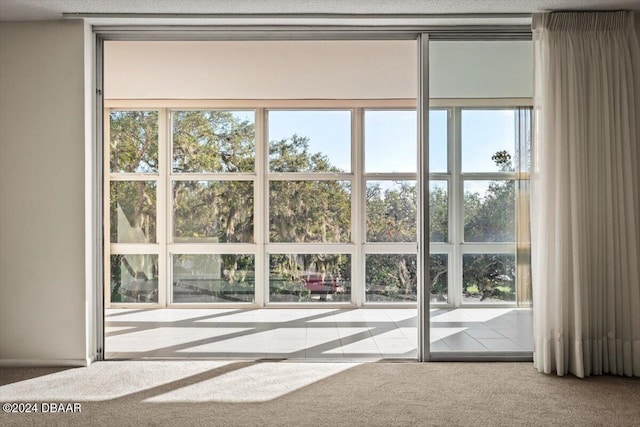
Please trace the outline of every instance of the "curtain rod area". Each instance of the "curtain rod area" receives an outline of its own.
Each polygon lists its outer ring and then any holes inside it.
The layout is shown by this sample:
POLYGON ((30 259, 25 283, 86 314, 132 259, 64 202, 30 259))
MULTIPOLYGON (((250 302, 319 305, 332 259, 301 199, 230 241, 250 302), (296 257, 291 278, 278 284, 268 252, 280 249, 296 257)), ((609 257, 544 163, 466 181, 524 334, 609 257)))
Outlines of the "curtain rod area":
POLYGON ((103 34, 106 39, 194 40, 247 40, 328 39, 415 39, 419 33, 429 33, 431 39, 505 39, 531 39, 532 14, 294 14, 112 14, 64 13, 64 19, 82 19, 93 26, 95 32, 103 34))

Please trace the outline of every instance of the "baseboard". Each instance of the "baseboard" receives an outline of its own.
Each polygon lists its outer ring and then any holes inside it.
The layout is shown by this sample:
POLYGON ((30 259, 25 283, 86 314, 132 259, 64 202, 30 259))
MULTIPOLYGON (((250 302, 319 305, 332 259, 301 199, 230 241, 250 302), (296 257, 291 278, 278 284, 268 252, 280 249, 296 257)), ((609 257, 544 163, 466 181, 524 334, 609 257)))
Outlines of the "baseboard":
POLYGON ((91 359, 0 359, 0 367, 3 368, 9 367, 13 368, 22 367, 85 367, 91 363, 91 359))

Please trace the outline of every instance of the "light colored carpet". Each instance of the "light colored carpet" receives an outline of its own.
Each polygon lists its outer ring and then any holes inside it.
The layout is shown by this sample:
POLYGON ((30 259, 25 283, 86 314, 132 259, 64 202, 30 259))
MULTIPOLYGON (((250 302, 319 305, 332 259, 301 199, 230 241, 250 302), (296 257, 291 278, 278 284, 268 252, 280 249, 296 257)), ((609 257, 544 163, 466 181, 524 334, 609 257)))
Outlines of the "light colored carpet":
POLYGON ((492 426, 536 425, 573 426, 640 426, 640 379, 605 376, 582 380, 572 377, 545 376, 535 371, 530 363, 321 363, 278 361, 210 361, 132 361, 96 363, 87 368, 59 369, 0 369, 0 402, 77 402, 82 404, 82 413, 1 414, 0 425, 105 426, 153 425, 186 426, 411 426, 436 425, 492 426))

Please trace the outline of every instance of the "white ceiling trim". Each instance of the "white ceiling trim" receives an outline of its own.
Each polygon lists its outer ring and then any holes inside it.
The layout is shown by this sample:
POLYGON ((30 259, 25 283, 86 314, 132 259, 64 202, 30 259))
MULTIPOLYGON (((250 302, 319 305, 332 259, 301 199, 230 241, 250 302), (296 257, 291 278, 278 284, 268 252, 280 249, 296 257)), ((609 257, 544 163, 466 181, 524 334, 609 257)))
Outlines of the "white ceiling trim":
POLYGON ((364 15, 342 14, 308 14, 304 15, 294 14, 240 15, 191 15, 179 14, 167 15, 157 14, 153 15, 143 14, 88 14, 74 13, 63 15, 65 19, 75 19, 82 18, 92 25, 100 26, 115 25, 154 25, 161 26, 165 25, 198 26, 289 26, 344 26, 355 27, 360 26, 375 27, 394 26, 392 27, 407 26, 415 27, 427 26, 531 26, 531 14, 480 14, 458 15, 432 15, 398 14, 390 15, 372 14, 364 15))

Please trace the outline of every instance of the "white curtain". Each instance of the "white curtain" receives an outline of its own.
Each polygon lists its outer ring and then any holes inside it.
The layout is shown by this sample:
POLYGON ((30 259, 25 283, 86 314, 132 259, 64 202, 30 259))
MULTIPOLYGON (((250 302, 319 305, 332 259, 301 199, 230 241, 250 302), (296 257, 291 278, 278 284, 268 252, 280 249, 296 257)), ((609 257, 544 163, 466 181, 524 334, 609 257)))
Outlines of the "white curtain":
POLYGON ((640 50, 632 12, 609 12, 565 13, 534 15, 535 85, 535 132, 531 189, 532 253, 532 272, 535 340, 534 365, 541 372, 562 375, 569 373, 582 377, 607 373, 640 377, 640 181, 640 50))

